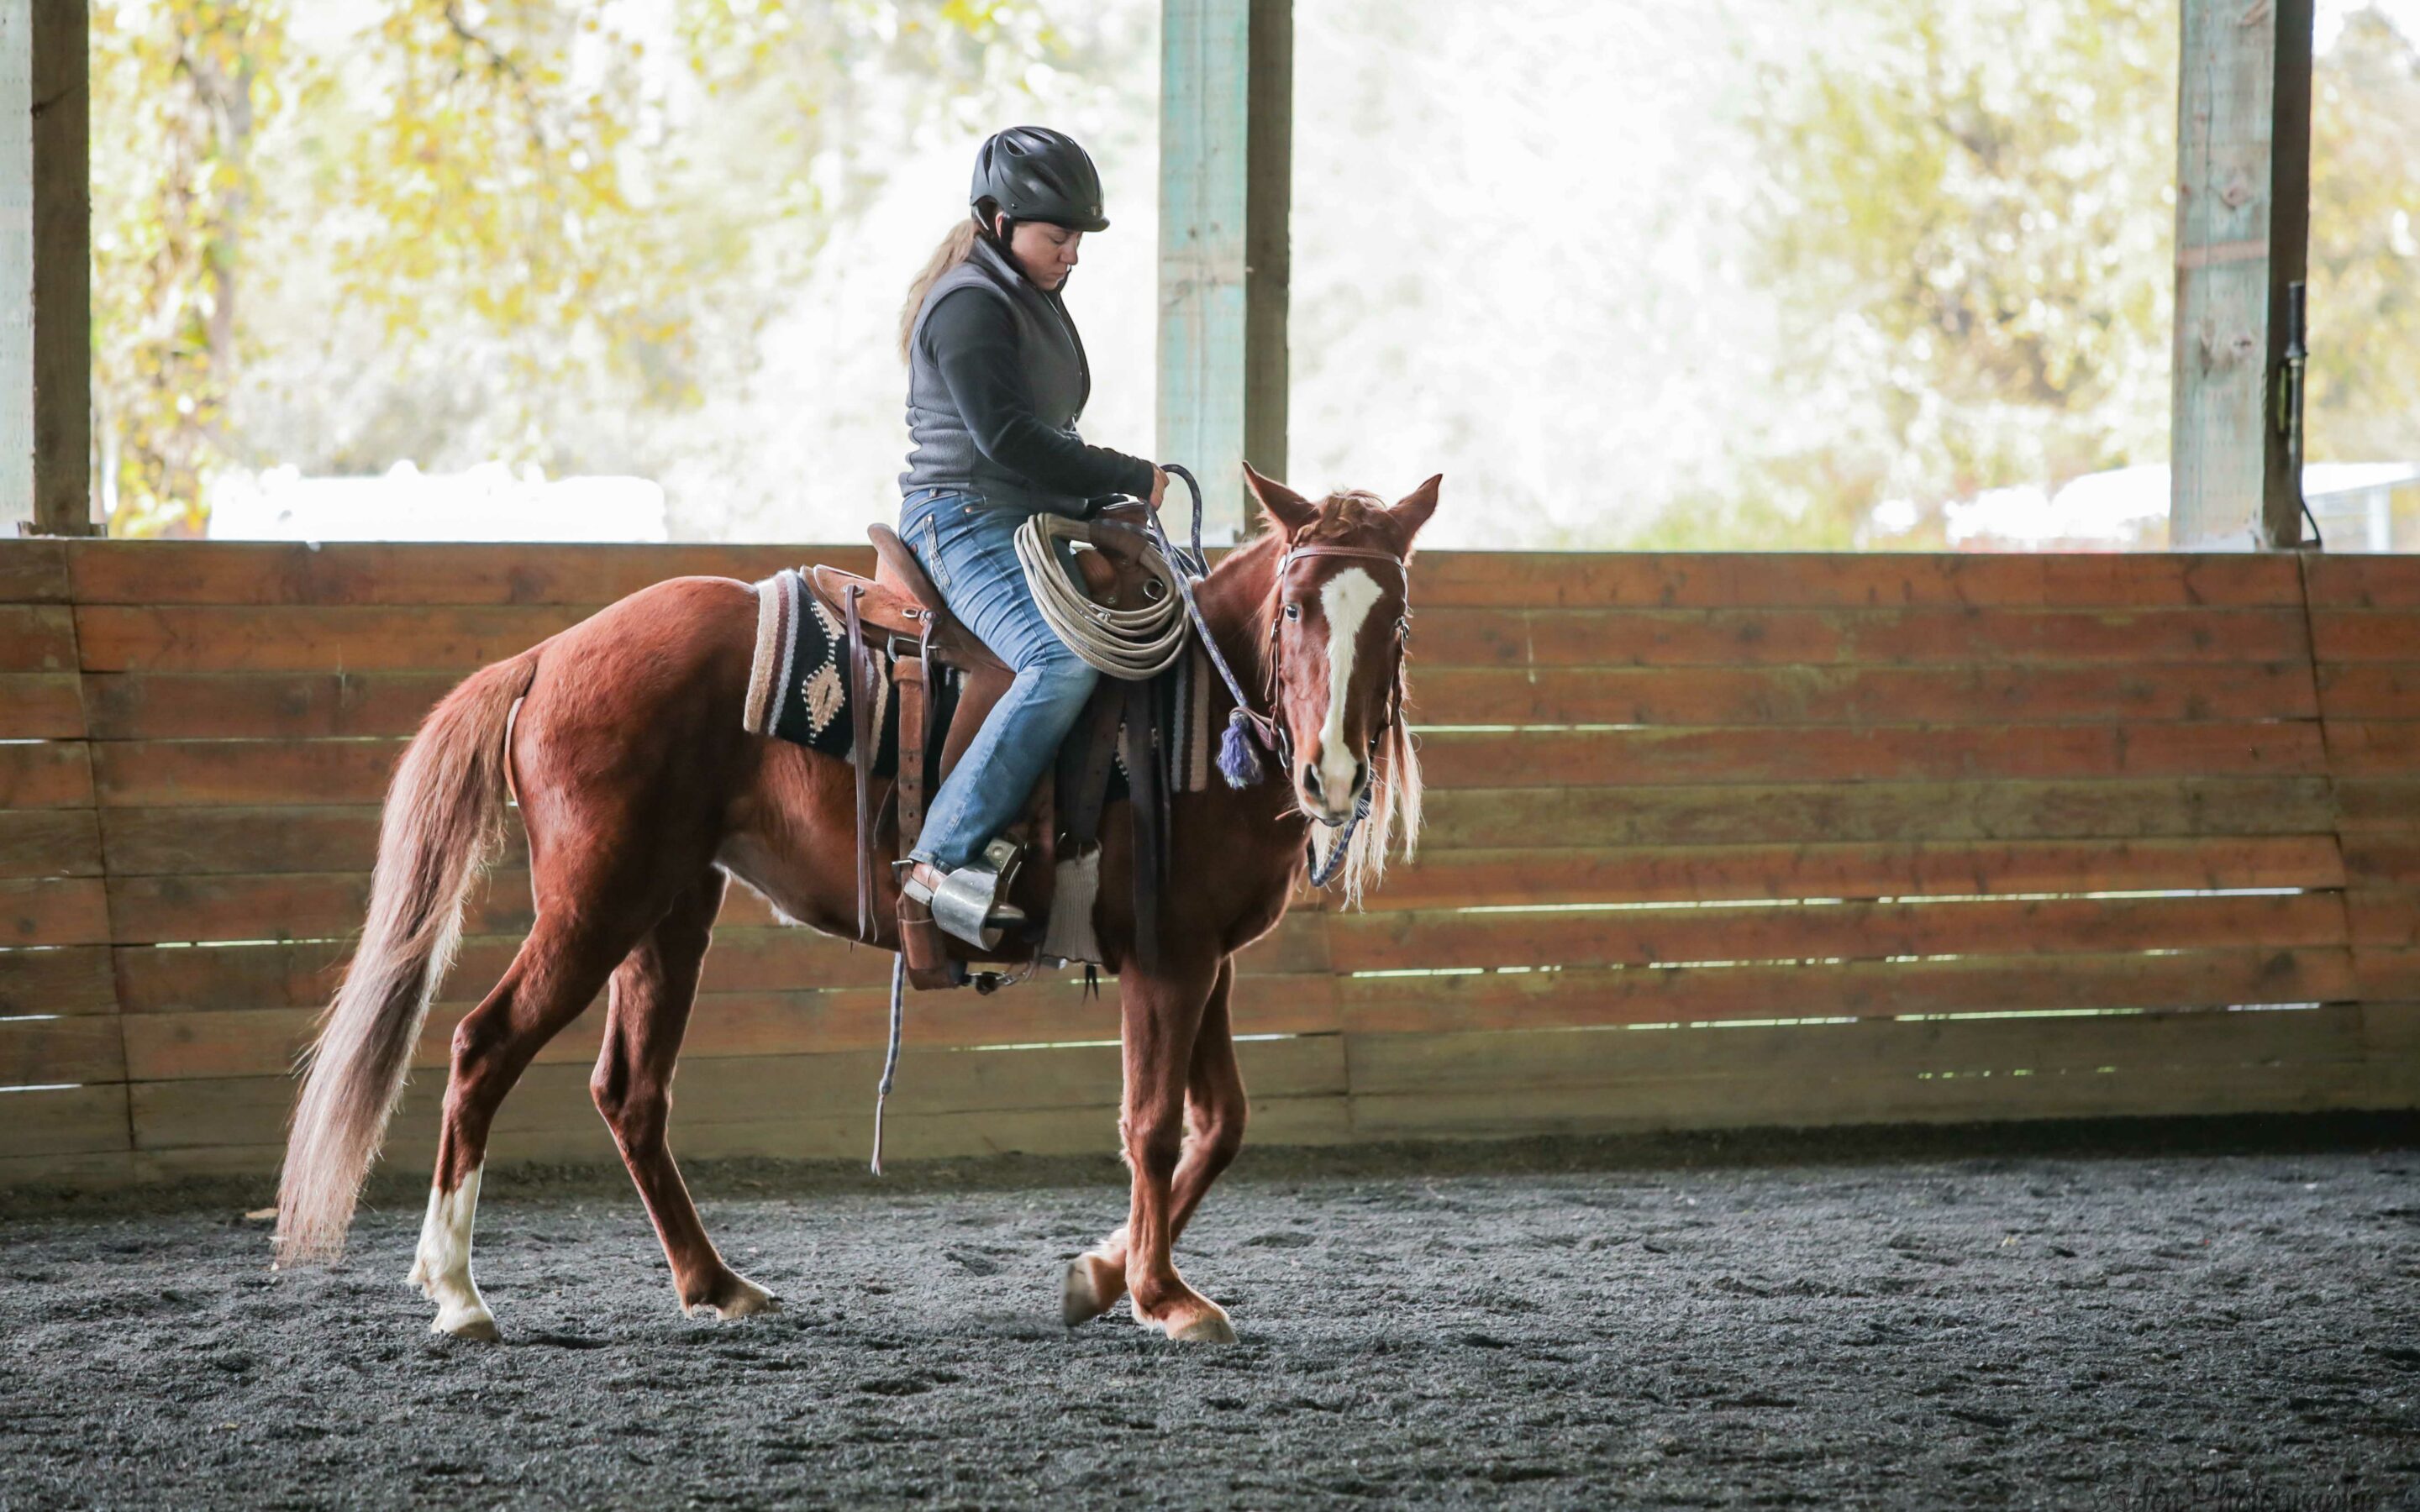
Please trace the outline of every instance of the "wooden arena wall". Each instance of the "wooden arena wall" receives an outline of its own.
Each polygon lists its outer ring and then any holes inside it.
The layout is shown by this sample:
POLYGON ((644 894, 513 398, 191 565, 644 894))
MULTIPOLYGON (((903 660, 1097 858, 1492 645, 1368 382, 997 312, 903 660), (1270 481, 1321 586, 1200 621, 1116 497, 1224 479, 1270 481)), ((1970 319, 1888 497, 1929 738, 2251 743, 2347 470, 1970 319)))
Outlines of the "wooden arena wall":
MULTIPOLYGON (((1432 555, 1416 565, 1413 699, 1431 789, 1423 848, 1356 914, 1307 903, 1248 957, 1235 1007, 1258 1141, 1314 1142, 1541 1132, 2414 1106, 2420 1073, 2420 559, 2257 556, 1432 555)), ((299 1051, 361 918, 385 778, 419 716, 456 679, 650 581, 692 571, 752 577, 803 557, 865 564, 855 548, 244 545, 21 541, 0 547, 0 1182, 273 1171, 299 1051)), ((792 928, 735 888, 677 1080, 675 1145, 685 1153, 860 1157, 867 1145, 888 958, 792 928)), ((1055 980, 914 999, 891 1140, 899 1156, 1113 1148, 1116 1011, 1055 980)), ((428 1157, 447 1035, 504 964, 530 920, 524 860, 514 852, 477 898, 462 958, 430 1019, 390 1153, 414 1165, 428 1157)), ((497 1160, 611 1160, 585 1086, 599 1030, 593 1012, 545 1052, 501 1116, 497 1160)))

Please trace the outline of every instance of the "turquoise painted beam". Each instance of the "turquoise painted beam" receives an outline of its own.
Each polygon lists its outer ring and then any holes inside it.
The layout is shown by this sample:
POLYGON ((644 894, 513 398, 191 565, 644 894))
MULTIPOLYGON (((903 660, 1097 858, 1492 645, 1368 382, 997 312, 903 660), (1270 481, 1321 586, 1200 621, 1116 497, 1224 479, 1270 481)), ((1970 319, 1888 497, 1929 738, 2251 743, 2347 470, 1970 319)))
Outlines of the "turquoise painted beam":
POLYGON ((1286 219, 1290 193, 1291 16, 1288 0, 1163 0, 1156 445, 1161 458, 1189 465, 1204 483, 1211 533, 1232 540, 1249 519, 1239 464, 1247 457, 1272 473, 1284 470, 1286 219))

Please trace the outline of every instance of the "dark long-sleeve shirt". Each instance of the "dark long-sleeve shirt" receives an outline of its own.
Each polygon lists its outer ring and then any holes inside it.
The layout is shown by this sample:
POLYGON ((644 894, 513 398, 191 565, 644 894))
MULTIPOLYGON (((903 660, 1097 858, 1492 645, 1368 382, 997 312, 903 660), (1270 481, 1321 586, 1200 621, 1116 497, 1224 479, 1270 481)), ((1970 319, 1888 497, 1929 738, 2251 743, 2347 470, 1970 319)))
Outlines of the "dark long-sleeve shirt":
POLYGON ((1035 414, 1019 354, 1015 318, 1001 300, 964 287, 944 295, 926 315, 919 339, 925 343, 958 413, 985 457, 1052 492, 1087 500, 1118 493, 1148 496, 1154 481, 1154 466, 1147 460, 1083 442, 1074 430, 1052 427, 1035 414))

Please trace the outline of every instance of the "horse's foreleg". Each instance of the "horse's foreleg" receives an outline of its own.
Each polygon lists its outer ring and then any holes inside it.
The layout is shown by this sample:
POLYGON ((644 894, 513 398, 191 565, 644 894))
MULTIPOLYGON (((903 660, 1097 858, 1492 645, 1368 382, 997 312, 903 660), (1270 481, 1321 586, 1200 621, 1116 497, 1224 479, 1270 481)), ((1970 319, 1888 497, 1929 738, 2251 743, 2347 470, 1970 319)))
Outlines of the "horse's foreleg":
MULTIPOLYGON (((1242 1145, 1247 1117, 1245 1091, 1233 1050, 1230 1000, 1233 977, 1233 957, 1222 962, 1198 1029, 1188 1076, 1186 1134, 1182 1156, 1171 1178, 1170 1224, 1172 1242, 1181 1236, 1212 1183, 1232 1163, 1242 1145)), ((1123 1226, 1099 1245, 1072 1262, 1065 1279, 1062 1314, 1071 1328, 1110 1310, 1125 1294, 1129 1230, 1123 1226)))
POLYGON ((473 1226, 489 1131, 498 1107, 536 1053, 592 1000, 629 945, 628 937, 601 935, 596 929, 556 922, 543 914, 497 986, 458 1026, 453 1037, 451 1074, 444 1102, 435 1174, 424 1227, 410 1279, 440 1308, 431 1330, 464 1337, 494 1340, 499 1335, 493 1319, 472 1276, 471 1260, 473 1226))
POLYGON ((613 973, 604 1043, 591 1081, 592 1096, 613 1134, 649 1213, 672 1270, 680 1306, 692 1317, 702 1310, 725 1319, 779 1308, 771 1294, 730 1270, 709 1239, 668 1146, 667 1128, 675 1067, 725 886, 722 872, 709 870, 613 973))
POLYGON ((1218 965, 1206 962, 1191 967, 1171 964, 1150 978, 1130 969, 1121 975, 1124 1029, 1125 1098, 1120 1129, 1132 1180, 1125 1280, 1137 1319, 1179 1340, 1232 1341, 1234 1335, 1224 1311, 1186 1285, 1173 1265, 1171 1250, 1178 1223, 1173 1185, 1185 1147, 1186 1093, 1205 1007, 1219 975, 1218 965))

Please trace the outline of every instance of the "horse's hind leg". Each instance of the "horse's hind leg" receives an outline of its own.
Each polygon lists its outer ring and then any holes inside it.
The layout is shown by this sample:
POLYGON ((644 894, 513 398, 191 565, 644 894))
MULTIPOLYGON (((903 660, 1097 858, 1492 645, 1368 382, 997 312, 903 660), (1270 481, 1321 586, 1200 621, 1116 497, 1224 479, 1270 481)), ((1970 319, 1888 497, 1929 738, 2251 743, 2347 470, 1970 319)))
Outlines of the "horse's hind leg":
POLYGON ((669 1261, 682 1310, 692 1316, 702 1310, 726 1319, 779 1308, 772 1295, 730 1269, 709 1240, 667 1144, 672 1078, 726 881, 720 871, 708 870, 614 972, 605 1041, 591 1082, 592 1094, 614 1138, 649 1213, 669 1261))
MULTIPOLYGON (((1221 964, 1197 1032, 1188 1077, 1186 1144, 1171 1183, 1169 1218, 1171 1243, 1180 1237, 1211 1185, 1231 1164, 1242 1146, 1247 1119, 1247 1099, 1233 1048, 1230 1002, 1234 967, 1232 956, 1221 964)), ((1125 1294, 1129 1231, 1123 1226, 1099 1245, 1070 1263, 1064 1281, 1062 1316, 1072 1328, 1111 1309, 1125 1294)))
POLYGON ((472 1276, 471 1258, 473 1226, 489 1131, 498 1107, 539 1049, 590 1003, 631 944, 631 934, 602 930, 594 923, 563 922, 544 912, 495 989, 458 1026, 453 1037, 451 1072, 443 1108, 434 1181, 411 1279, 440 1308, 431 1331, 470 1338, 495 1339, 499 1332, 472 1276))

